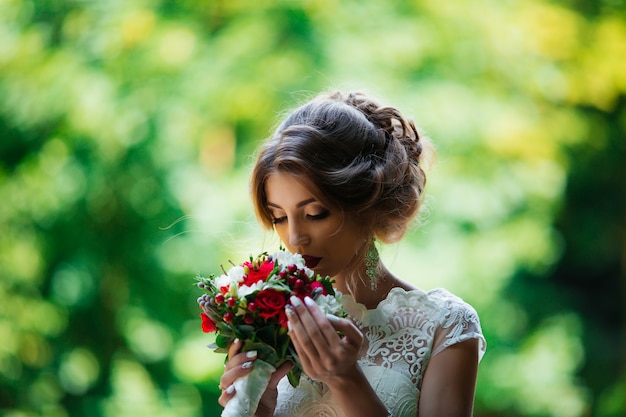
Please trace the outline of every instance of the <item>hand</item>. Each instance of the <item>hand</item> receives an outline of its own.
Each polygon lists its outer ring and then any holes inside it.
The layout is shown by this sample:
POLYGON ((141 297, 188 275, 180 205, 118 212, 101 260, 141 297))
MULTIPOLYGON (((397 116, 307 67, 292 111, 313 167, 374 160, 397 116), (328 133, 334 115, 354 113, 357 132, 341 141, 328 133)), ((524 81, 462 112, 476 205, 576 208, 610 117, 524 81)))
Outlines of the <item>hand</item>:
MULTIPOLYGON (((234 382, 238 379, 246 376, 252 371, 257 355, 256 351, 240 352, 243 344, 240 340, 236 339, 229 348, 228 356, 228 360, 225 366, 225 370, 220 380, 219 386, 222 392, 218 400, 219 405, 225 406, 235 394, 234 382)), ((267 388, 260 401, 257 412, 255 413, 255 417, 272 416, 276 405, 277 393, 277 384, 289 371, 293 365, 292 363, 285 363, 278 368, 272 375, 267 388)))
POLYGON ((286 310, 289 321, 290 335, 303 367, 304 372, 311 378, 324 382, 330 387, 336 382, 340 383, 343 378, 350 378, 360 372, 356 362, 363 342, 363 335, 355 325, 348 320, 332 316, 326 316, 310 297, 305 297, 304 303, 296 297, 291 297, 291 303, 293 309, 288 306, 286 310), (344 336, 340 337, 338 331, 342 332, 344 336))

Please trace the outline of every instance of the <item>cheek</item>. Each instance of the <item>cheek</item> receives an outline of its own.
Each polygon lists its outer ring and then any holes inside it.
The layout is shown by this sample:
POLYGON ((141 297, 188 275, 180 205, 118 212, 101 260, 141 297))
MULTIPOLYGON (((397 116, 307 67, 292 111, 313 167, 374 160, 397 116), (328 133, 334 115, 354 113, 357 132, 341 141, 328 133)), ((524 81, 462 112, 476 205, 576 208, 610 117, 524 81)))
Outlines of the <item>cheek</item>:
POLYGON ((275 232, 278 236, 281 241, 284 242, 287 240, 285 234, 280 230, 282 229, 277 227, 273 230, 275 230, 275 232))
POLYGON ((359 238, 358 231, 350 230, 352 231, 343 231, 340 233, 328 238, 327 240, 337 254, 341 254, 341 258, 352 258, 361 250, 366 240, 359 238))
POLYGON ((291 252, 294 252, 294 248, 292 248, 289 244, 289 236, 287 230, 287 228, 282 226, 283 225, 275 225, 274 229, 280 240, 287 250, 291 252))

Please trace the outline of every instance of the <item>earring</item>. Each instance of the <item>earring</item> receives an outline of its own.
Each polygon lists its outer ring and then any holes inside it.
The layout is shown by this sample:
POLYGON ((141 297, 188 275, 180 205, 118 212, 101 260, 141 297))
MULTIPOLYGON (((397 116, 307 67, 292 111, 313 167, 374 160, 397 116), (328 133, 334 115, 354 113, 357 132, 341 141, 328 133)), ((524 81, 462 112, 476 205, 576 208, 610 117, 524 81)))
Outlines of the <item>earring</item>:
POLYGON ((366 273, 370 280, 371 291, 374 291, 377 286, 377 280, 378 268, 380 260, 379 253, 376 247, 375 243, 375 239, 373 236, 370 241, 369 246, 366 252, 365 257, 366 273))

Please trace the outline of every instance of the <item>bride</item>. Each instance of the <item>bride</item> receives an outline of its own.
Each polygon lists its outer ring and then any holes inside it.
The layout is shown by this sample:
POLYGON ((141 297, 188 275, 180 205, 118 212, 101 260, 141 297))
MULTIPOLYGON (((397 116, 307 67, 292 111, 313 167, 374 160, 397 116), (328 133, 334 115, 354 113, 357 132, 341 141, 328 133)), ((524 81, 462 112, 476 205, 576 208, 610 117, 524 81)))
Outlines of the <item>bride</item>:
MULTIPOLYGON (((478 365, 486 346, 476 310, 444 288, 425 292, 402 280, 387 269, 378 256, 377 242, 390 243, 400 240, 419 210, 426 179, 422 168, 430 147, 428 140, 395 107, 383 106, 363 93, 320 95, 293 111, 262 146, 252 174, 251 191, 258 219, 266 228, 274 229, 288 251, 302 253, 308 266, 322 276, 331 276, 343 296, 346 319, 324 315, 313 301, 294 298, 286 311, 289 322, 289 333, 305 372, 297 388, 292 387, 285 376, 292 365, 286 363, 274 373, 254 416, 334 416, 357 417, 471 416, 478 365)), ((229 358, 219 384, 223 389, 219 401, 223 406, 237 394, 233 383, 253 370, 255 358, 251 353, 240 353, 241 341, 235 341, 229 348, 229 358)))

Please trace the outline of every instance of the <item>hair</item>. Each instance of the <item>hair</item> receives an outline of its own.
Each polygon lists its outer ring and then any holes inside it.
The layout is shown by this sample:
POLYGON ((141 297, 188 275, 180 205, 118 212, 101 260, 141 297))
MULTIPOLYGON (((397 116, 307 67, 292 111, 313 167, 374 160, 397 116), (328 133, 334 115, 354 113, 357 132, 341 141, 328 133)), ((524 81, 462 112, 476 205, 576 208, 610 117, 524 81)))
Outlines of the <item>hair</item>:
POLYGON ((280 172, 301 177, 317 188, 316 196, 323 202, 357 218, 367 234, 387 243, 397 242, 405 233, 411 221, 415 218, 422 202, 426 177, 422 168, 432 148, 429 139, 419 132, 413 121, 404 117, 396 108, 383 105, 361 92, 345 94, 334 92, 319 95, 290 113, 260 148, 251 178, 251 191, 257 217, 263 226, 269 229, 273 226, 271 213, 268 208, 265 184, 269 175, 280 172))

